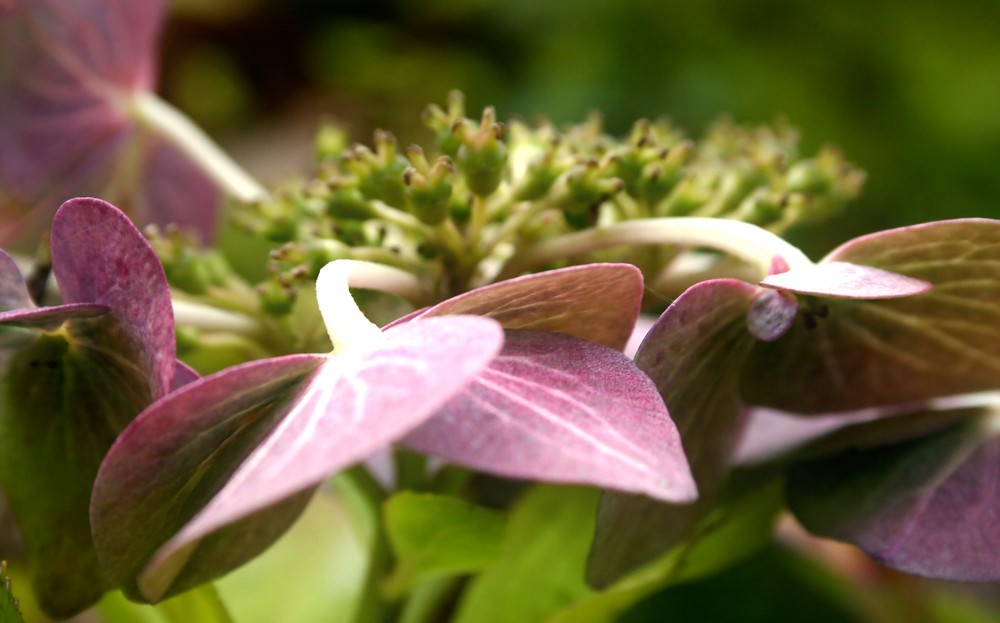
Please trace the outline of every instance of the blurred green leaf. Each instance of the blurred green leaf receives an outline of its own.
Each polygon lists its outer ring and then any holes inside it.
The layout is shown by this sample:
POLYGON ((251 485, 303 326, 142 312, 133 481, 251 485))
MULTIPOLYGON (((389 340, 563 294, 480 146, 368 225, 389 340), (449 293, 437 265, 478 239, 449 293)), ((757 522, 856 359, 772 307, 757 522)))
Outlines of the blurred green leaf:
POLYGON ((733 568, 703 581, 670 587, 637 606, 620 619, 624 623, 671 620, 676 621, 763 623, 851 623, 864 621, 856 604, 850 601, 854 593, 843 579, 798 554, 773 546, 733 568), (845 598, 837 598, 834 586, 843 586, 845 598))
POLYGON ((781 479, 772 479, 762 483, 760 476, 753 476, 746 482, 734 482, 721 493, 718 502, 711 512, 700 521, 687 539, 656 560, 605 589, 583 597, 551 618, 549 623, 594 623, 616 621, 622 612, 649 595, 667 586, 700 579, 736 563, 770 542, 773 525, 783 501, 781 479))
POLYGON ((475 506, 459 499, 440 495, 401 492, 388 500, 384 507, 384 520, 389 541, 398 560, 398 564, 387 582, 387 591, 392 595, 402 594, 414 585, 434 578, 471 572, 482 568, 500 557, 504 535, 505 519, 502 513, 475 506))
POLYGON ((18 606, 18 602, 11 589, 11 583, 6 573, 6 561, 0 561, 0 623, 24 623, 18 606))
POLYGON ((595 489, 548 486, 537 486, 527 492, 511 511, 505 536, 503 557, 485 569, 470 585, 459 607, 456 619, 457 623, 523 623, 527 621, 542 621, 569 603, 590 593, 583 576, 584 564, 594 525, 594 515, 599 492, 595 489))
POLYGON ((271 623, 277 621, 293 621, 297 623, 349 623, 354 621, 369 560, 368 543, 370 526, 360 525, 357 516, 349 511, 343 498, 324 488, 316 495, 295 525, 274 545, 259 557, 215 583, 220 595, 238 623, 271 623))

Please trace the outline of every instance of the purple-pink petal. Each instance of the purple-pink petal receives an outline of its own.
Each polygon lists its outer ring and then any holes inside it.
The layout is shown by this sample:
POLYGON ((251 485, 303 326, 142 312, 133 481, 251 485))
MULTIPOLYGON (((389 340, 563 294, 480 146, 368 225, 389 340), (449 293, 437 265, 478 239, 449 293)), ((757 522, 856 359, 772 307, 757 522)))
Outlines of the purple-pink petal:
POLYGON ((884 299, 901 298, 924 293, 930 290, 932 286, 931 282, 910 277, 879 268, 841 261, 825 261, 815 265, 770 275, 760 282, 762 286, 804 294, 835 298, 872 299, 884 299))
POLYGON ((530 329, 563 333, 620 350, 627 344, 639 312, 643 291, 642 273, 631 264, 588 264, 522 276, 482 287, 449 299, 408 318, 463 314, 486 316, 497 320, 506 329, 530 329))
POLYGON ((0 249, 0 311, 14 310, 33 307, 35 303, 32 302, 23 277, 19 268, 11 257, 5 252, 0 249))
MULTIPOLYGON (((175 586, 182 566, 201 540, 315 486, 331 474, 358 461, 395 440, 425 420, 479 373, 502 347, 503 332, 493 320, 471 317, 448 317, 411 322, 385 332, 385 342, 365 351, 350 351, 334 357, 300 355, 245 364, 195 381, 153 405, 123 432, 105 460, 95 486, 92 512, 97 546, 104 565, 118 581, 134 587, 131 594, 158 601, 175 586), (160 520, 142 537, 127 534, 128 521, 156 512, 160 520), (277 375, 281 386, 267 387, 273 375, 277 375)), ((221 562, 216 574, 232 568, 221 562)))
POLYGON ((46 228, 57 205, 73 196, 100 195, 113 200, 140 222, 175 223, 196 228, 207 240, 212 234, 219 193, 207 177, 176 150, 135 122, 130 106, 134 93, 153 90, 155 79, 155 49, 166 6, 159 0, 11 0, 0 5, 0 39, 4 46, 4 58, 0 65, 0 118, 4 119, 5 138, 0 143, 0 243, 32 241, 46 228), (177 201, 179 192, 185 193, 186 202, 177 201))
POLYGON ((85 303, 70 304, 37 308, 35 307, 0 312, 0 323, 26 327, 54 328, 69 319, 80 318, 91 318, 104 315, 109 312, 109 308, 105 305, 85 303))
POLYGON ((644 494, 667 501, 686 502, 696 498, 696 489, 676 429, 652 381, 618 351, 574 337, 548 332, 507 330, 504 350, 471 385, 449 403, 433 418, 406 437, 406 446, 471 468, 509 477, 558 482, 573 482, 644 494))
POLYGON ((1000 580, 1000 437, 997 431, 996 414, 986 411, 984 417, 970 419, 948 430, 917 439, 795 466, 790 473, 788 497, 791 509, 809 530, 853 543, 881 563, 908 573, 947 580, 990 582, 1000 580))
POLYGON ((141 352, 143 369, 149 370, 154 396, 161 395, 170 389, 175 363, 175 343, 172 306, 167 282, 162 266, 150 245, 125 215, 105 201, 89 198, 68 200, 58 211, 52 226, 52 256, 53 270, 66 303, 86 303, 106 306, 119 323, 125 328, 141 352))

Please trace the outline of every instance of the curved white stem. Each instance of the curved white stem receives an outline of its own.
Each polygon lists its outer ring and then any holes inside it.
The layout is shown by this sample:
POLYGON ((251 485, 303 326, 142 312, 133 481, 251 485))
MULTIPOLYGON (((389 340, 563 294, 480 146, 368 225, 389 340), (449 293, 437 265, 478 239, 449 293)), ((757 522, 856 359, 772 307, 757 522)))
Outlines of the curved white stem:
POLYGON ((237 164, 224 152, 199 128, 188 118, 173 107, 152 93, 141 91, 132 95, 130 103, 131 112, 139 123, 157 132, 190 157, 222 188, 229 194, 240 201, 250 202, 266 198, 269 194, 259 183, 237 164))
POLYGON ((774 255, 781 256, 790 268, 812 266, 813 262, 800 250, 771 232, 750 224, 730 219, 698 217, 662 217, 633 220, 565 235, 537 244, 514 256, 502 272, 502 277, 511 277, 540 264, 613 246, 648 244, 674 244, 689 247, 711 247, 747 261, 759 267, 764 275, 768 273, 774 255))
POLYGON ((216 331, 251 335, 257 333, 259 326, 253 319, 242 314, 221 309, 198 303, 172 298, 172 303, 175 323, 209 331, 216 331))
POLYGON ((321 268, 316 284, 319 308, 336 354, 353 349, 366 348, 382 339, 382 331, 365 317, 350 293, 349 287, 369 288, 398 294, 406 298, 418 299, 421 293, 419 284, 413 275, 402 270, 374 263, 355 260, 336 260, 321 268))

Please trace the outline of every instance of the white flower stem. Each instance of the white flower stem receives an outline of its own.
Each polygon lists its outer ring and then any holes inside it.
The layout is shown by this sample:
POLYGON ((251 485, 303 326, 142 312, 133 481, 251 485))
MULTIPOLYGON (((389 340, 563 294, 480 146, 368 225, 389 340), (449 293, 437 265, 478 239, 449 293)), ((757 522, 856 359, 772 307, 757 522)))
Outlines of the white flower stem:
POLYGON ((419 300, 423 293, 417 280, 412 274, 395 268, 369 262, 354 260, 336 260, 321 268, 316 284, 319 308, 336 354, 367 347, 382 339, 381 329, 364 316, 350 292, 350 287, 367 288, 397 294, 411 300, 419 300))
POLYGON ((222 188, 235 199, 246 202, 262 200, 268 196, 267 190, 238 165, 199 128, 189 119, 169 104, 152 93, 143 91, 133 94, 130 102, 132 114, 139 123, 161 135, 172 144, 190 157, 222 188))
POLYGON ((812 266, 813 262, 800 250, 776 235, 754 225, 729 219, 698 217, 663 217, 633 220, 565 235, 539 243, 515 254, 503 269, 498 279, 513 277, 541 264, 614 246, 658 244, 670 244, 688 247, 710 247, 747 261, 760 269, 763 276, 768 273, 774 256, 781 256, 790 268, 812 266))
POLYGON ((259 325, 251 318, 242 314, 220 309, 210 306, 180 299, 173 297, 172 303, 175 322, 177 325, 188 326, 208 331, 226 332, 247 335, 255 335, 259 330, 259 325))

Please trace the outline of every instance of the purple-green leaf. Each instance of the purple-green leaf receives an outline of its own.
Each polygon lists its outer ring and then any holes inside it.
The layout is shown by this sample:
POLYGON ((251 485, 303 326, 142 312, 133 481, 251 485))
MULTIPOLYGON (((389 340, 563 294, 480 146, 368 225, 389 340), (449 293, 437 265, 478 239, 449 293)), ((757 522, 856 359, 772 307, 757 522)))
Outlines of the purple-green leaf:
POLYGON ((387 330, 380 345, 331 357, 300 355, 246 364, 197 380, 149 408, 124 432, 107 456, 95 486, 92 513, 95 540, 105 569, 132 597, 156 601, 193 583, 187 572, 192 559, 199 559, 198 581, 205 581, 240 564, 264 548, 260 543, 248 543, 235 550, 219 550, 217 562, 198 552, 202 542, 218 538, 219 530, 279 507, 284 500, 310 490, 331 474, 359 461, 418 426, 482 371, 502 346, 502 330, 493 321, 469 316, 418 320, 387 330), (128 528, 141 518, 147 530, 137 535, 128 528))
POLYGON ((93 547, 88 513, 90 494, 100 462, 118 433, 142 410, 168 390, 173 379, 175 362, 172 313, 166 281, 153 250, 123 214, 113 207, 96 199, 72 200, 59 209, 53 233, 53 271, 58 275, 65 306, 35 308, 23 290, 23 280, 7 257, 0 258, 8 294, 5 302, 30 306, 0 312, 4 324, 0 360, 0 480, 26 542, 32 570, 32 587, 42 607, 53 616, 69 616, 92 604, 108 588, 93 547), (118 260, 127 262, 125 273, 119 267, 118 260))
POLYGON ((762 286, 804 294, 833 298, 870 299, 883 299, 902 298, 924 293, 931 290, 932 284, 927 281, 910 277, 879 268, 842 261, 823 261, 815 265, 770 275, 760 282, 762 286))
POLYGON ((0 57, 0 118, 4 119, 5 138, 0 143, 0 242, 36 238, 47 225, 56 205, 73 196, 102 195, 114 200, 140 222, 177 223, 195 228, 207 237, 212 234, 219 195, 212 183, 177 151, 133 120, 129 102, 136 93, 153 90, 155 78, 155 48, 165 8, 160 0, 10 0, 0 6, 0 37, 5 51, 0 57))
POLYGON ((588 579, 599 586, 608 584, 639 565, 650 561, 679 542, 711 507, 716 493, 725 480, 740 428, 742 408, 738 393, 739 375, 746 356, 755 340, 747 330, 747 312, 760 289, 740 281, 724 279, 699 283, 686 291, 668 308, 646 336, 636 355, 636 364, 654 380, 677 427, 699 491, 699 500, 689 505, 665 504, 643 497, 614 493, 604 494, 599 507, 595 539, 589 562, 588 579))
POLYGON ((1000 388, 1000 220, 964 219, 938 222, 892 230, 859 238, 833 251, 824 262, 847 262, 876 268, 933 284, 931 291, 906 298, 886 300, 822 299, 821 303, 806 305, 806 312, 785 336, 771 343, 756 345, 750 357, 742 389, 748 402, 800 413, 819 413, 850 410, 1000 388))
POLYGON ((861 450, 794 466, 789 475, 788 496, 789 506, 807 529, 821 535, 852 542, 882 564, 913 574, 951 580, 976 581, 1000 581, 1000 487, 1000 427, 995 407, 942 432, 888 446, 861 450))
MULTIPOLYGON (((120 436, 106 456, 94 486, 90 511, 94 540, 103 569, 111 581, 135 598, 142 598, 135 584, 136 577, 155 550, 182 528, 201 506, 206 504, 234 470, 272 428, 283 404, 289 401, 302 381, 327 359, 321 355, 294 355, 236 366, 187 385, 146 409, 120 436), (134 525, 143 525, 143 531, 132 530, 134 525)), ((258 549, 243 555, 249 558, 268 545, 264 541, 258 549)))
POLYGON ((523 276, 489 285, 449 299, 411 317, 469 314, 491 317, 501 323, 505 329, 529 329, 562 333, 591 341, 621 351, 627 343, 638 315, 643 293, 642 273, 631 264, 588 264, 523 276))
POLYGON ((35 327, 45 329, 56 328, 65 321, 76 318, 93 318, 107 314, 110 309, 105 305, 85 303, 70 304, 37 308, 33 307, 0 312, 0 324, 22 327, 35 327))
POLYGON ((638 493, 673 502, 688 502, 697 495, 676 429, 653 382, 619 351, 571 336, 530 330, 508 330, 503 351, 478 378, 436 415, 405 438, 406 446, 472 468, 514 478, 585 484, 638 493))

